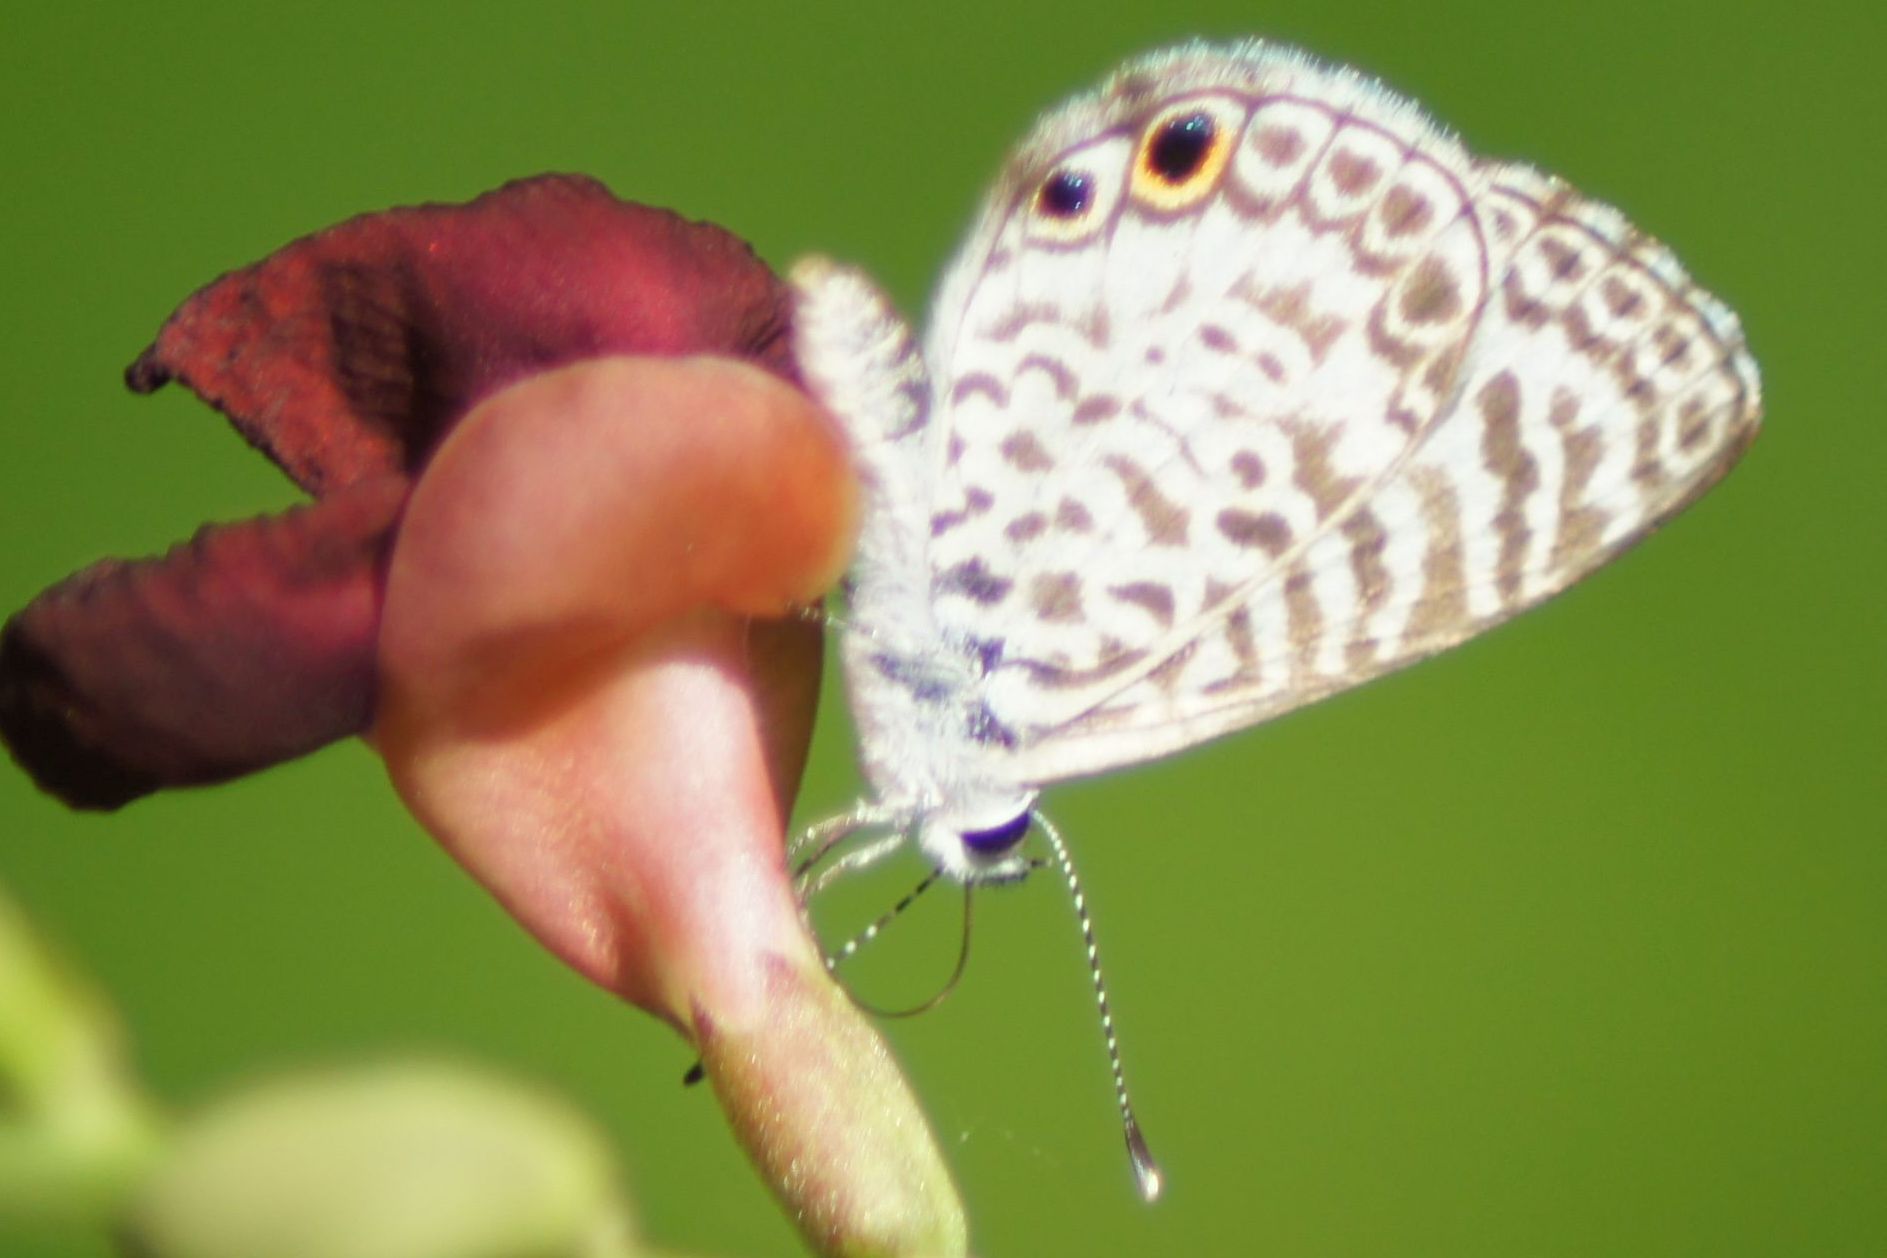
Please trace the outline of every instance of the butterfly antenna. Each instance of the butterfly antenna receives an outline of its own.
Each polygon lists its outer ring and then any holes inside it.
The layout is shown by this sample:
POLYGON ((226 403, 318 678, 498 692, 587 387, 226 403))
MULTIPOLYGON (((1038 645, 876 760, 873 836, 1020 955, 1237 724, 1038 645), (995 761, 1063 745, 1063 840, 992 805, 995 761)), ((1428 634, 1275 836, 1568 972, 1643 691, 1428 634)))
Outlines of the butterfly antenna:
POLYGON ((1129 1095, 1092 923, 1083 891, 1067 847, 1056 828, 1041 811, 1033 811, 1032 815, 1048 841, 1070 893, 1082 935, 1116 1094, 1126 1144, 1138 1188, 1144 1200, 1151 1202, 1157 1199, 1163 1187, 1162 1173, 1152 1156, 1137 1123, 1129 1095))
MULTIPOLYGON (((886 1009, 872 1004, 847 987, 854 1004, 869 1014, 885 1018, 904 1018, 919 1015, 937 1007, 956 990, 967 968, 971 942, 972 903, 971 888, 967 883, 964 889, 963 925, 959 951, 952 971, 938 991, 920 1004, 901 1009, 886 1009)), ((880 931, 941 879, 944 870, 933 869, 914 889, 889 910, 827 958, 827 969, 831 971, 877 937, 880 931)))
POLYGON ((828 971, 832 971, 878 938, 883 929, 898 917, 937 882, 942 874, 941 868, 935 868, 909 892, 875 920, 824 958, 828 971))

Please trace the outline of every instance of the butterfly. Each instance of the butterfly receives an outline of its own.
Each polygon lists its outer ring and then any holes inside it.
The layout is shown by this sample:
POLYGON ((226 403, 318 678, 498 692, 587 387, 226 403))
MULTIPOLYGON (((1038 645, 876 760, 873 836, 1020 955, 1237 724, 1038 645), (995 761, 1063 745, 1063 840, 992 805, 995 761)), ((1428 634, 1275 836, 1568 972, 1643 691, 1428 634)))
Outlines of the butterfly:
MULTIPOLYGON (((941 875, 973 886, 1026 873, 1023 839, 1042 830, 1073 886, 1065 845, 1035 804, 1044 786, 1151 760, 1274 717, 1444 650, 1546 599, 1627 549, 1718 481, 1755 436, 1760 418, 1759 375, 1734 314, 1691 281, 1666 247, 1549 174, 1473 155, 1413 103, 1361 74, 1264 41, 1228 47, 1188 45, 1141 56, 1044 117, 1010 157, 941 282, 923 343, 862 272, 817 258, 794 268, 796 355, 806 383, 846 431, 866 497, 840 646, 870 799, 808 836, 816 855, 865 828, 886 836, 843 860, 856 866, 910 840, 941 875)), ((1109 1024, 1108 1047, 1135 1166, 1150 1197, 1160 1182, 1134 1121, 1109 1024)))

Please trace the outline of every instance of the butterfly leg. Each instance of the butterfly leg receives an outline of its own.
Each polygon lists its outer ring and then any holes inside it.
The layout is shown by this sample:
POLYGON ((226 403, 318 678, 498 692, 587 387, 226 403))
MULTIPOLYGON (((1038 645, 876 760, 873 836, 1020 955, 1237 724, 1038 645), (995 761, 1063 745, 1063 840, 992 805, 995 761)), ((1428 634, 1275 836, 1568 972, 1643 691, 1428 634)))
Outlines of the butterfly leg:
MULTIPOLYGON (((906 843, 906 835, 901 831, 894 831, 862 845, 835 858, 815 873, 810 873, 811 859, 804 865, 796 876, 802 903, 808 903, 839 879, 853 872, 871 867, 884 859, 906 843)), ((829 844, 819 855, 823 856, 834 844, 829 844)))
POLYGON ((850 810, 825 819, 806 828, 790 842, 787 851, 787 860, 794 868, 793 876, 796 882, 803 881, 808 871, 841 842, 858 831, 872 826, 886 824, 897 819, 898 813, 882 805, 863 802, 850 810))

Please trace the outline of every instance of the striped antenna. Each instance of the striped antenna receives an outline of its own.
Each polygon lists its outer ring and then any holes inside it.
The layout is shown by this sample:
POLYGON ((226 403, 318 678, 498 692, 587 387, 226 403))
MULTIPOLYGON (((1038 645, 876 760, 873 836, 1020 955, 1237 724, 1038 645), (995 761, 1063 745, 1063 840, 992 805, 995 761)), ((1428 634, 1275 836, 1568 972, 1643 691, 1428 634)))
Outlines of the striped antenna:
MULTIPOLYGON (((942 875, 942 869, 933 869, 909 892, 862 930, 826 956, 825 963, 828 970, 834 970, 877 939, 884 929, 936 883, 942 875)), ((968 934, 967 924, 964 933, 968 934)), ((967 952, 967 944, 963 950, 967 952)))
MULTIPOLYGON (((956 990, 967 968, 972 936, 972 886, 965 883, 960 947, 952 971, 938 991, 918 1004, 900 1009, 887 1009, 866 1001, 849 985, 840 980, 852 1002, 867 1013, 884 1018, 905 1018, 915 1016, 935 1008, 956 990)), ((943 876, 942 869, 933 869, 915 888, 863 930, 826 957, 826 968, 836 976, 837 967, 876 939, 887 925, 898 917, 943 876)))
POLYGON ((1159 1198, 1163 1185, 1162 1173, 1153 1158, 1137 1123, 1127 1087, 1094 932, 1086 901, 1069 852, 1058 831, 1043 813, 1033 810, 1031 814, 1045 835, 1070 892, 1082 935, 1116 1094, 1125 1141, 1139 1192, 1145 1201, 1152 1202, 1159 1198))

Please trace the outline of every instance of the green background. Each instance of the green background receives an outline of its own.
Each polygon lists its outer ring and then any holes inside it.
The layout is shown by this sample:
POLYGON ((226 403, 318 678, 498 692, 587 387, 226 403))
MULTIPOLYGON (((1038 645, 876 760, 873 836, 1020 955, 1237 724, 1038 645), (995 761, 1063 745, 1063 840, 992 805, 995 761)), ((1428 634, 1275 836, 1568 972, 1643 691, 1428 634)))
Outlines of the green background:
MULTIPOLYGON (((1164 1203, 1142 1207, 1127 1178, 1069 906, 1050 879, 982 900, 969 979, 942 1011, 888 1027, 961 1178, 981 1254, 1876 1254, 1887 1251, 1887 857, 1879 801, 1886 730, 1883 354, 1883 22, 1871 5, 1389 2, 825 5, 409 5, 334 1, 321 5, 13 6, 0 21, 0 605, 8 609, 95 556, 158 551, 202 522, 288 503, 286 482, 182 390, 134 399, 118 376, 176 302, 214 275, 359 210, 472 195, 515 175, 565 168, 735 229, 778 265, 814 248, 862 262, 917 310, 984 182, 1036 112, 1137 50, 1185 36, 1266 33, 1366 67, 1425 102, 1480 151, 1523 156, 1622 206, 1742 314, 1765 375, 1769 428, 1739 471, 1663 536, 1546 609, 1433 663, 1171 762, 1052 793, 1090 884, 1140 1112, 1171 1184, 1164 1203)), ((722 1255, 796 1253, 796 1240, 731 1143, 709 1097, 677 1086, 689 1056, 670 1032, 559 968, 416 829, 365 748, 350 744, 229 787, 150 800, 111 817, 74 816, 0 770, 0 877, 119 1002, 147 1078, 179 1105, 272 1067, 422 1046, 480 1059, 552 1084, 608 1124, 656 1237, 722 1255)), ((887 1001, 925 994, 955 942, 948 898, 901 929, 862 980, 887 1001)), ((830 694, 801 811, 828 813, 858 790, 842 704, 830 694)), ((100 1241, 46 1234, 0 1239, 0 1253, 103 1254, 100 1241)))

